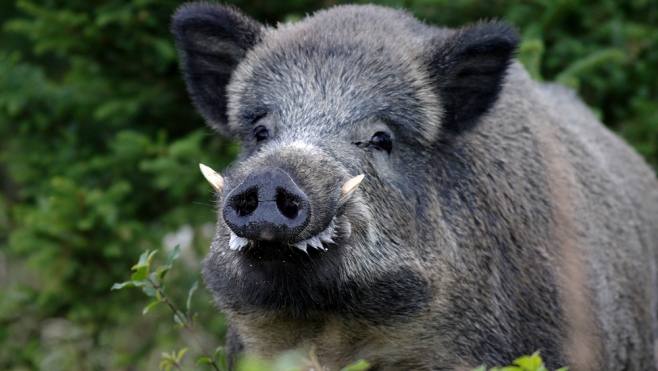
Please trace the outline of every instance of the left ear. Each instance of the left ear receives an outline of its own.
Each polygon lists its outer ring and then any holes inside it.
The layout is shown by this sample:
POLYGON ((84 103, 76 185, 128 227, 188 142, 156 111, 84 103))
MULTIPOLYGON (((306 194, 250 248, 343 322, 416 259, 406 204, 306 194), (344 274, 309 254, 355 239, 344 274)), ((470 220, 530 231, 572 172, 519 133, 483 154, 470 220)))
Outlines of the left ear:
POLYGON ((436 41, 432 48, 430 59, 430 74, 441 100, 444 112, 442 126, 445 130, 458 134, 468 130, 475 126, 481 116, 487 112, 498 98, 507 69, 512 61, 520 38, 515 28, 508 23, 496 21, 481 22, 463 27, 450 36, 436 41))
POLYGON ((206 119, 207 123, 229 137, 237 138, 237 134, 228 126, 226 88, 235 69, 249 51, 260 42, 264 27, 258 22, 248 17, 232 6, 205 2, 194 2, 182 5, 175 13, 172 20, 172 31, 176 38, 176 43, 181 55, 181 65, 190 95, 198 110, 206 119))

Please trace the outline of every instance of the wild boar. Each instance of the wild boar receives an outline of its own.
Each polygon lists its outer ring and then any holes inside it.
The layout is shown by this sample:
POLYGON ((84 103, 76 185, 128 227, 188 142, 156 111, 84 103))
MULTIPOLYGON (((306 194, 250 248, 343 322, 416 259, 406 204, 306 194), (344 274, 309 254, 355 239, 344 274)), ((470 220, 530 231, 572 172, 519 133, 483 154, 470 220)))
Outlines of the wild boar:
POLYGON ((501 21, 478 22, 456 30, 428 26, 405 12, 377 6, 339 6, 317 13, 297 23, 265 26, 227 5, 190 2, 175 13, 172 27, 181 55, 183 74, 193 102, 212 128, 240 143, 243 149, 235 165, 220 175, 206 168, 205 173, 218 192, 219 217, 210 251, 203 265, 204 280, 229 323, 228 352, 232 365, 239 353, 253 353, 269 359, 286 350, 313 345, 323 366, 333 371, 361 358, 370 362, 373 370, 447 370, 509 364, 514 358, 540 350, 549 369, 570 365, 572 370, 655 370, 657 322, 658 181, 649 166, 625 143, 606 129, 570 89, 532 81, 514 57, 520 36, 513 26, 501 21))

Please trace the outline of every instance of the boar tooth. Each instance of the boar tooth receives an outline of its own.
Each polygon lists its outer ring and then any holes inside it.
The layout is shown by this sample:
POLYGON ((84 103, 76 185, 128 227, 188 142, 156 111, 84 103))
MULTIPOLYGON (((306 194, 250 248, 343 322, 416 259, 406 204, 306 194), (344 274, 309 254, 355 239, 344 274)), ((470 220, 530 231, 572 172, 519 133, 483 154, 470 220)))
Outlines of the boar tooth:
POLYGON ((318 250, 325 250, 318 236, 315 236, 307 240, 309 245, 317 249, 318 250))
POLYGON ((323 242, 328 243, 332 243, 333 245, 334 241, 331 238, 334 232, 334 228, 333 223, 326 229, 318 235, 318 238, 323 242))
POLYGON ((318 235, 319 239, 323 242, 330 243, 334 244, 335 243, 332 238, 335 232, 337 220, 337 216, 334 216, 331 221, 328 227, 318 235))
POLYGON ((331 237, 333 231, 325 231, 318 236, 322 242, 328 243, 335 244, 335 243, 331 237))
POLYGON ((339 199, 339 203, 345 201, 358 187, 361 183, 365 176, 362 174, 357 176, 356 176, 345 182, 341 188, 341 194, 339 199))
POLYGON ((293 244, 293 246, 302 251, 306 253, 307 253, 307 241, 303 241, 293 244))
POLYGON ((232 250, 238 250, 238 251, 249 243, 248 239, 237 236, 235 233, 231 232, 230 236, 229 247, 232 250))
POLYGON ((214 189, 221 193, 224 185, 224 178, 215 171, 209 167, 202 164, 199 164, 200 169, 205 178, 206 178, 214 189))

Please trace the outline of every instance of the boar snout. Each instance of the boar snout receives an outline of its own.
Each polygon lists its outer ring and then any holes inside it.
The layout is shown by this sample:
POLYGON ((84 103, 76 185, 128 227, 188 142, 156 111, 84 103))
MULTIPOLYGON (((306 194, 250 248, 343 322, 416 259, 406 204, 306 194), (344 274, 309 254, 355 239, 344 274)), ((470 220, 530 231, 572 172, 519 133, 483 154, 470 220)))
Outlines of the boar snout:
POLYGON ((226 198, 223 210, 223 217, 230 229, 239 237, 254 240, 275 241, 273 240, 286 241, 295 239, 304 229, 308 224, 311 217, 311 207, 307 196, 284 170, 277 168, 265 168, 246 177, 244 181, 231 191, 226 198))

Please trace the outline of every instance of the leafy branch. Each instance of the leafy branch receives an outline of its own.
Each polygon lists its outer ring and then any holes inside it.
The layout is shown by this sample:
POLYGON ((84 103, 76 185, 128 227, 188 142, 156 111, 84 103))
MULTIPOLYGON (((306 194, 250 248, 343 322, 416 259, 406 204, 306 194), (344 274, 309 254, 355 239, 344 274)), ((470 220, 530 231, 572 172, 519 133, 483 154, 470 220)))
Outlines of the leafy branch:
MULTIPOLYGON (((141 287, 145 295, 156 298, 141 311, 145 315, 151 309, 160 304, 166 304, 174 313, 175 329, 183 328, 190 334, 201 350, 205 357, 198 360, 196 364, 210 364, 216 371, 227 370, 223 347, 218 347, 212 355, 206 350, 196 333, 197 315, 191 311, 191 297, 198 287, 198 281, 193 284, 188 293, 185 312, 178 310, 165 293, 165 285, 163 281, 168 271, 172 268, 172 264, 180 256, 180 248, 177 246, 168 253, 166 264, 157 268, 155 271, 151 271, 151 263, 158 250, 144 252, 140 257, 138 263, 130 269, 136 272, 131 275, 131 280, 121 283, 116 283, 112 286, 112 290, 117 290, 129 287, 141 287), (216 360, 219 355, 219 364, 216 360)), ((163 360, 160 364, 160 369, 167 371, 174 367, 181 371, 180 362, 188 348, 184 348, 177 352, 163 353, 163 360)))

